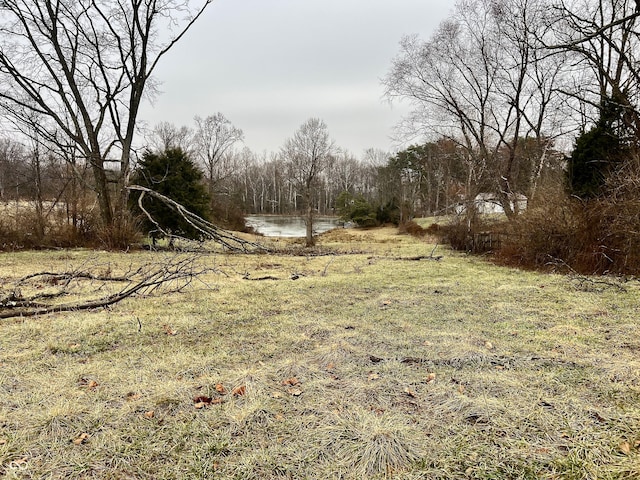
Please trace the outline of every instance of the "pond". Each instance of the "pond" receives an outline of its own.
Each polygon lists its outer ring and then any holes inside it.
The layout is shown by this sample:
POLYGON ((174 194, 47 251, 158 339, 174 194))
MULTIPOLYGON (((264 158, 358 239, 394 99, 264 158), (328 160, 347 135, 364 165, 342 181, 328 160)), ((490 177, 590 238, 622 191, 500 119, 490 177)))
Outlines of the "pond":
MULTIPOLYGON (((306 234, 306 226, 304 217, 290 216, 268 215, 251 215, 246 217, 246 224, 251 227, 258 233, 268 237, 304 237, 306 234)), ((322 233, 337 227, 342 226, 342 222, 338 217, 314 216, 313 226, 314 234, 322 233)))

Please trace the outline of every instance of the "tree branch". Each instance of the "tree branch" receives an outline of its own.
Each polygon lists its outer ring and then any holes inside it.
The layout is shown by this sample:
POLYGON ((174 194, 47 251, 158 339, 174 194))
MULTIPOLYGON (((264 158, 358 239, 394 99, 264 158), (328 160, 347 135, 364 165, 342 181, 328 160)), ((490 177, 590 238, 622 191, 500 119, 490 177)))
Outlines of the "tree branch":
POLYGON ((122 275, 100 275, 84 271, 60 273, 42 272, 27 275, 14 283, 8 295, 0 296, 0 319, 20 317, 28 317, 53 313, 77 311, 108 307, 128 298, 159 293, 180 292, 199 276, 213 269, 196 264, 199 256, 192 254, 187 256, 176 255, 163 261, 143 265, 136 270, 122 275), (75 280, 87 280, 98 284, 97 292, 113 282, 128 282, 125 286, 116 292, 96 298, 81 298, 72 302, 56 304, 51 301, 62 296, 86 296, 86 291, 82 290, 83 286, 78 284, 74 290, 70 284, 75 280), (34 281, 43 277, 66 280, 63 285, 56 293, 40 293, 30 297, 24 296, 21 290, 42 288, 41 284, 34 281))
POLYGON ((162 202, 170 208, 178 215, 182 217, 187 223, 199 232, 205 238, 213 241, 227 249, 236 252, 242 252, 247 253, 251 251, 268 251, 268 248, 257 243, 248 241, 234 235, 230 232, 220 228, 208 221, 186 209, 183 205, 165 196, 146 187, 135 185, 131 185, 127 187, 130 190, 142 192, 138 201, 138 205, 143 212, 162 234, 170 238, 184 239, 182 237, 171 234, 164 229, 162 227, 142 205, 142 200, 145 194, 146 194, 162 202))

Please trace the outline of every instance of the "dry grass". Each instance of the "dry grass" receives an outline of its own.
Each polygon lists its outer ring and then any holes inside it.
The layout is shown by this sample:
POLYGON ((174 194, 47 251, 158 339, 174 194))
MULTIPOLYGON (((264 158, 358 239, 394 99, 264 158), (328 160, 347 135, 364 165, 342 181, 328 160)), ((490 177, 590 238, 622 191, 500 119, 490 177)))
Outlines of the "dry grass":
MULTIPOLYGON (((442 262, 398 260, 431 252, 433 246, 386 228, 367 231, 339 230, 323 235, 317 253, 342 252, 338 255, 212 255, 202 259, 218 270, 184 293, 125 301, 110 309, 3 322, 0 340, 0 474, 6 478, 227 479, 328 478, 466 479, 471 478, 588 479, 640 477, 640 341, 637 336, 640 288, 636 281, 624 284, 625 291, 589 280, 503 268, 438 248, 442 262)), ((0 278, 5 282, 36 270, 68 268, 96 255, 88 251, 10 253, 0 256, 0 278)), ((100 255, 114 270, 153 258, 150 252, 100 255)))

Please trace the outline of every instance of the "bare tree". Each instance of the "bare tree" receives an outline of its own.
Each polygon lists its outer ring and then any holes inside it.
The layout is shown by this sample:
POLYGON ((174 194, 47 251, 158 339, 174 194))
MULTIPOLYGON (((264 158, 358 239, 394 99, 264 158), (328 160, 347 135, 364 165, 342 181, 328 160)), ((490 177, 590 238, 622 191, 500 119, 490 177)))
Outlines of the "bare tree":
POLYGON ((388 98, 408 98, 416 108, 404 124, 410 134, 449 138, 462 147, 465 153, 467 211, 472 212, 472 201, 480 189, 492 189, 499 197, 505 213, 511 217, 517 212, 516 193, 528 193, 524 184, 517 184, 515 173, 522 159, 518 158, 518 144, 533 136, 540 144, 540 157, 529 178, 534 185, 547 161, 546 152, 551 146, 554 136, 564 133, 559 112, 560 100, 557 87, 562 74, 562 59, 545 56, 542 45, 532 32, 545 26, 544 17, 548 0, 462 0, 457 5, 453 16, 442 23, 433 37, 424 43, 415 37, 405 38, 401 45, 402 50, 384 82, 388 98))
POLYGON ((159 152, 164 152, 170 149, 177 148, 189 153, 192 149, 191 143, 193 136, 193 132, 189 127, 185 126, 178 127, 170 122, 161 122, 152 129, 148 139, 149 148, 154 151, 159 152))
POLYGON ((637 27, 640 16, 640 4, 633 0, 601 0, 590 2, 583 2, 554 0, 553 13, 549 18, 547 27, 541 39, 552 52, 573 55, 573 71, 584 79, 579 88, 572 90, 564 90, 564 93, 579 100, 585 110, 593 112, 590 123, 595 123, 607 108, 613 107, 620 112, 618 129, 627 140, 633 138, 635 142, 640 142, 640 107, 638 99, 640 95, 640 32, 637 27))
POLYGON ((318 118, 311 118, 301 125, 291 138, 287 139, 282 149, 282 155, 286 159, 290 177, 301 190, 304 198, 306 209, 306 246, 314 246, 313 229, 313 216, 314 210, 313 195, 320 173, 324 171, 331 162, 336 149, 333 142, 330 138, 326 124, 318 118))
POLYGON ((194 137, 197 155, 204 165, 209 187, 209 193, 212 199, 215 197, 217 184, 237 171, 237 167, 232 150, 235 144, 244 140, 244 132, 232 124, 222 113, 218 112, 203 119, 197 115, 194 119, 196 124, 194 137))
POLYGON ((407 133, 417 137, 441 136, 452 139, 464 149, 465 156, 467 212, 471 212, 474 198, 482 187, 481 183, 491 162, 495 143, 495 118, 492 112, 494 85, 498 75, 496 44, 490 38, 486 19, 477 16, 478 2, 464 2, 470 7, 463 10, 459 7, 455 17, 444 21, 430 40, 422 41, 416 36, 404 38, 401 43, 401 50, 384 82, 387 98, 408 99, 415 108, 403 124, 407 133))
POLYGON ((126 207, 126 184, 130 169, 130 155, 136 129, 136 121, 142 100, 152 85, 151 76, 160 60, 187 31, 212 1, 204 0, 196 7, 188 0, 5 0, 0 6, 0 107, 17 119, 29 119, 34 112, 40 114, 39 133, 43 139, 63 147, 73 146, 91 167, 102 220, 107 227, 114 227, 126 207), (117 186, 115 194, 109 186, 112 162, 116 162, 115 179, 117 186))

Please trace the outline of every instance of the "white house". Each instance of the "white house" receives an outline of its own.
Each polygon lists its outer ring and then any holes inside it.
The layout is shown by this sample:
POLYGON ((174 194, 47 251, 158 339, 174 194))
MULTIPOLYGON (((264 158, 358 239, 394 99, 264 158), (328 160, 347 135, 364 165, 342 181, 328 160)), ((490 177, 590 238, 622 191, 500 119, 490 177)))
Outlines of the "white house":
MULTIPOLYGON (((474 202, 478 213, 483 214, 497 214, 504 213, 504 210, 500 201, 497 195, 493 193, 480 193, 475 197, 474 202)), ((511 207, 515 211, 517 203, 517 211, 524 211, 527 207, 527 197, 521 194, 512 194, 511 207)), ((465 204, 459 204, 456 208, 456 213, 460 214, 464 212, 466 208, 465 204)))

